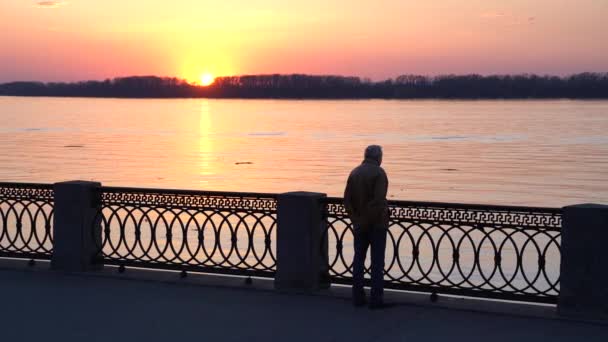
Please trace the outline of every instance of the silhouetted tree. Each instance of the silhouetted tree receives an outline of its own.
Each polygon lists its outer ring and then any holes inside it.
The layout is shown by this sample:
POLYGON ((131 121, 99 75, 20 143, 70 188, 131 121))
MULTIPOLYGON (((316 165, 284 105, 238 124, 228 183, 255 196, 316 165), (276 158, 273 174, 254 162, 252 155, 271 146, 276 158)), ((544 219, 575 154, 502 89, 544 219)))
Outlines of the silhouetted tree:
POLYGON ((401 75, 395 78, 377 82, 356 77, 324 75, 317 76, 300 74, 282 75, 278 74, 233 76, 217 78, 213 84, 207 87, 194 85, 177 78, 150 76, 125 77, 103 80, 68 83, 14 82, 0 84, 0 95, 31 96, 71 96, 94 97, 159 98, 190 97, 234 98, 376 98, 397 99, 420 98, 451 98, 472 99, 497 98, 608 98, 608 73, 582 73, 566 77, 527 75, 444 75, 433 77, 418 75, 401 75))

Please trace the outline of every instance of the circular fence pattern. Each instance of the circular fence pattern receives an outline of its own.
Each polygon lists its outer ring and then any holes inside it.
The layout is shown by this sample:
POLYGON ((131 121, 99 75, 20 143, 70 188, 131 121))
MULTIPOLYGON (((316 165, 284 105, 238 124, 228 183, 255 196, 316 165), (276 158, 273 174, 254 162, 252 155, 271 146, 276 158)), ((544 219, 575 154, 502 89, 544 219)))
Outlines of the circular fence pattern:
POLYGON ((119 189, 109 190, 102 188, 102 202, 101 209, 95 221, 101 231, 99 249, 106 263, 125 264, 134 264, 146 267, 156 267, 183 269, 191 269, 208 272, 265 276, 272 276, 276 268, 275 250, 276 222, 276 199, 268 196, 255 197, 255 195, 228 193, 223 194, 202 192, 186 194, 162 193, 160 198, 155 198, 156 194, 151 192, 145 194, 128 192, 119 189))
POLYGON ((11 257, 23 257, 39 259, 50 259, 53 248, 52 226, 53 218, 53 193, 52 186, 43 184, 9 183, 0 183, 0 256, 11 257))
MULTIPOLYGON (((547 302, 554 302, 559 294, 559 279, 561 232, 561 215, 558 210, 537 208, 482 206, 460 206, 452 208, 445 204, 401 202, 390 202, 391 218, 388 231, 385 264, 385 281, 388 288, 405 289, 489 297, 547 302)), ((329 273, 334 281, 348 283, 352 280, 353 228, 341 200, 329 198, 325 206, 326 226, 324 244, 329 246, 328 254, 329 273)))

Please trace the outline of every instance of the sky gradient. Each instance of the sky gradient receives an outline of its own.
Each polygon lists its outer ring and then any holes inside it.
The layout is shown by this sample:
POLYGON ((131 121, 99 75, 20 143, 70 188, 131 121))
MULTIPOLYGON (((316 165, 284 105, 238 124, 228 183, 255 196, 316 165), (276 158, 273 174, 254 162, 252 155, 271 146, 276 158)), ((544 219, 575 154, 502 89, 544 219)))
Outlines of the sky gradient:
POLYGON ((608 72, 608 0, 415 0, 336 1, 324 0, 289 1, 279 0, 231 0, 217 1, 195 0, 84 0, 54 1, 0 0, 0 82, 19 80, 70 81, 133 75, 175 76, 198 82, 201 74, 226 75, 270 73, 298 73, 355 75, 379 80, 409 73, 433 75, 451 73, 503 74, 508 73, 568 74, 585 71, 608 72))

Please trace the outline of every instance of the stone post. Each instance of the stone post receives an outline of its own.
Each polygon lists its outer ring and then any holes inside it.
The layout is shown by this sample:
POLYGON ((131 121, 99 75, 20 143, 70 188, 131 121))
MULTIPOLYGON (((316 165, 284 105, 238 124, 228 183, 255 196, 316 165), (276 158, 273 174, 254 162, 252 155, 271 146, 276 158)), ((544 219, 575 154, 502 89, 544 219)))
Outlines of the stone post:
POLYGON ((314 291, 327 286, 327 282, 322 273, 326 272, 327 248, 322 248, 323 228, 322 205, 321 200, 327 196, 321 193, 301 192, 291 192, 278 195, 277 212, 277 269, 275 279, 275 288, 279 290, 314 291))
POLYGON ((565 207, 563 212, 562 231, 560 292, 558 304, 558 311, 560 315, 593 319, 608 319, 608 206, 595 204, 582 204, 565 207))
POLYGON ((99 220, 95 219, 100 206, 100 193, 96 190, 102 185, 97 182, 75 181, 54 183, 54 208, 53 231, 54 246, 51 262, 51 269, 70 272, 78 272, 101 269, 104 265, 97 260, 96 252, 101 241, 101 226, 99 220))

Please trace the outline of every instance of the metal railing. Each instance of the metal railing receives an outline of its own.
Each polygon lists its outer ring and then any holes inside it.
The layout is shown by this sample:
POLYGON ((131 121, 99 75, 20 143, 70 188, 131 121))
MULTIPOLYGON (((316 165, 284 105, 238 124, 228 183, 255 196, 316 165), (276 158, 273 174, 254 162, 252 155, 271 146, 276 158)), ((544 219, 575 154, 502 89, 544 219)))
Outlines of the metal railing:
MULTIPOLYGON (((489 298, 547 303, 556 303, 559 292, 561 229, 561 209, 415 202, 399 201, 388 201, 391 215, 388 232, 384 279, 386 288, 489 298)), ((329 275, 333 283, 352 284, 353 227, 340 198, 328 198, 324 206, 326 227, 323 244, 329 245, 329 275)), ((367 262, 366 278, 370 275, 367 262)))
POLYGON ((275 250, 276 238, 276 194, 270 194, 196 191, 108 187, 101 187, 101 206, 96 221, 101 227, 102 236, 99 250, 105 264, 141 267, 265 277, 273 277, 276 269, 275 250))
POLYGON ((50 259, 53 249, 52 227, 54 206, 53 188, 51 184, 15 183, 0 183, 0 257, 39 259, 50 259))
MULTIPOLYGON (((391 216, 388 232, 385 271, 385 288, 523 301, 555 303, 559 294, 561 247, 562 209, 395 201, 389 201, 391 216)), ((265 277, 275 277, 276 263, 277 194, 101 187, 96 196, 98 209, 93 230, 98 247, 97 255, 104 264, 265 277)), ((52 184, 0 183, 0 257, 50 259, 53 252, 53 237, 54 193, 52 184)), ((333 283, 352 284, 353 228, 340 198, 326 198, 323 206, 325 221, 323 250, 328 247, 328 273, 333 283)))

